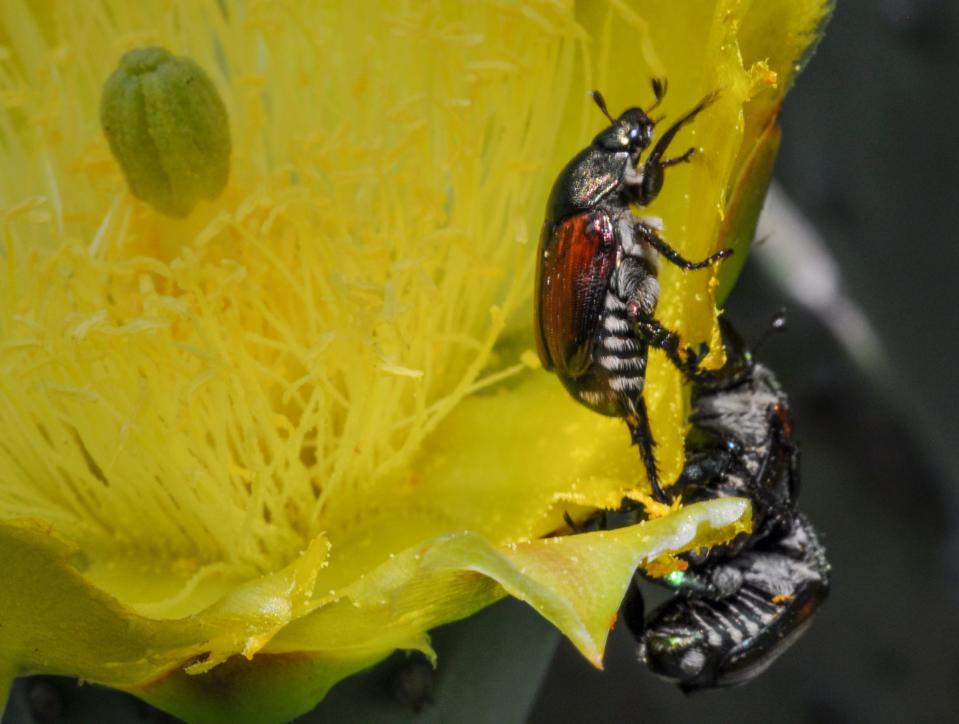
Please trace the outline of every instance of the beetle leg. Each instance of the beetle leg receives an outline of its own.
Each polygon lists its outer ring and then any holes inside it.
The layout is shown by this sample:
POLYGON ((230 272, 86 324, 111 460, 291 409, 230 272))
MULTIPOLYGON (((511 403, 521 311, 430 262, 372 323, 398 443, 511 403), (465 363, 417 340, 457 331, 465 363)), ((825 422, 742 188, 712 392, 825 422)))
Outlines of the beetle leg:
POLYGON ((634 331, 637 337, 651 347, 664 351, 671 362, 678 369, 690 380, 696 382, 702 374, 698 367, 698 360, 689 348, 685 349, 688 357, 684 358, 679 352, 680 339, 678 334, 664 327, 655 318, 641 317, 632 319, 634 331))
POLYGON ((689 162, 696 152, 696 148, 689 148, 685 153, 680 156, 663 160, 660 164, 664 168, 682 163, 689 162))
POLYGON ((676 121, 667 130, 660 138, 646 159, 646 166, 662 163, 660 159, 680 129, 695 119, 697 115, 713 103, 718 97, 718 92, 713 92, 704 97, 698 104, 676 121))
POLYGON ((692 121, 700 112, 713 103, 717 96, 715 92, 704 98, 692 109, 679 119, 664 133, 645 160, 641 175, 643 184, 636 194, 645 201, 640 205, 646 205, 658 196, 664 181, 664 171, 667 166, 672 164, 663 161, 662 157, 671 142, 681 128, 692 121))
POLYGON ((781 410, 778 405, 772 405, 767 409, 766 417, 769 432, 767 442, 762 446, 768 451, 762 459, 759 469, 750 479, 753 488, 749 495, 758 503, 762 504, 768 513, 781 519, 786 516, 790 515, 799 493, 798 487, 797 448, 791 436, 787 433, 781 410), (775 464, 774 455, 788 455, 789 459, 785 466, 784 474, 789 475, 789 481, 786 500, 770 492, 767 482, 770 467, 775 464))
POLYGON ((655 444, 650 427, 646 405, 642 393, 635 398, 629 401, 630 414, 626 415, 625 420, 630 432, 632 443, 639 447, 641 457, 651 488, 653 496, 658 502, 671 503, 671 497, 660 487, 654 452, 655 444))
POLYGON ((688 159, 689 153, 675 159, 662 160, 662 156, 680 129, 690 122, 717 98, 717 93, 712 93, 670 126, 660 138, 643 163, 642 168, 630 174, 627 168, 625 194, 630 201, 641 206, 648 206, 659 194, 664 182, 665 168, 688 159))
POLYGON ((671 263, 685 270, 695 270, 707 267, 733 254, 733 249, 729 248, 720 251, 699 262, 692 262, 684 258, 656 233, 655 229, 640 221, 635 224, 635 230, 638 238, 648 244, 671 263))
POLYGON ((634 331, 637 337, 650 347, 662 350, 667 356, 671 363, 691 382, 698 384, 710 384, 722 379, 715 371, 700 369, 699 364, 701 358, 689 347, 684 348, 685 358, 680 354, 679 349, 680 339, 678 334, 664 327, 654 318, 639 317, 632 319, 634 331))

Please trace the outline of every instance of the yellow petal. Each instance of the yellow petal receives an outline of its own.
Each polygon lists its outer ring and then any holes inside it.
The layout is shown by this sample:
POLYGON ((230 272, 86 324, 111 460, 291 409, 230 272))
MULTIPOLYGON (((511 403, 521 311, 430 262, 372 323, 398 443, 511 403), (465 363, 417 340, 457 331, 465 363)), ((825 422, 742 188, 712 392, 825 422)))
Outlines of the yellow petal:
POLYGON ((795 77, 811 56, 834 7, 832 0, 824 2, 806 0, 793 3, 755 3, 743 20, 738 35, 744 67, 752 69, 753 78, 759 83, 759 91, 747 101, 743 109, 743 138, 729 181, 725 216, 720 234, 721 244, 736 249, 737 255, 722 267, 717 299, 721 302, 731 290, 746 259, 749 246, 752 241, 765 193, 770 181, 780 138, 778 119, 780 106, 795 77), (775 80, 774 84, 765 83, 764 79, 775 80))
POLYGON ((749 503, 738 498, 687 507, 675 515, 615 532, 603 532, 494 547, 478 535, 467 533, 446 535, 402 552, 342 592, 345 599, 327 604, 287 627, 251 664, 236 659, 213 671, 211 678, 175 674, 131 691, 191 721, 234 722, 276 721, 301 713, 324 694, 338 678, 384 657, 395 647, 432 651, 420 632, 463 616, 508 594, 523 599, 559 628, 597 666, 601 666, 603 648, 631 574, 638 564, 668 553, 717 542, 749 527, 749 503), (259 680, 258 667, 262 665, 269 687, 259 680), (203 694, 207 687, 219 697, 203 694), (252 692, 245 688, 255 681, 252 692))
POLYGON ((5 573, 9 588, 0 635, 1 671, 66 673, 128 690, 192 721, 280 721, 306 710, 339 679, 386 656, 395 648, 429 649, 425 630, 461 618, 509 593, 527 602, 563 631, 597 667, 627 581, 639 564, 673 553, 726 540, 749 526, 749 502, 733 498, 690 506, 668 517, 616 531, 495 546, 476 533, 447 534, 400 552, 326 600, 309 590, 327 545, 321 540, 289 568, 241 587, 199 615, 173 620, 145 619, 90 585, 77 570, 76 552, 41 527, 28 522, 0 524, 0 554, 8 563, 5 573), (300 692, 301 678, 275 679, 277 669, 308 670, 311 681, 300 692), (254 661, 249 665, 225 660, 237 651, 254 661), (262 664, 264 681, 255 673, 262 664))
MULTIPOLYGON (((175 588, 177 582, 142 553, 94 562, 52 533, 49 526, 27 521, 0 524, 0 557, 10 561, 6 625, 0 628, 0 662, 14 662, 17 670, 66 673, 131 691, 191 720, 238 721, 239 712, 264 712, 265 700, 279 712, 306 710, 337 680, 401 648, 429 649, 426 630, 463 617, 508 593, 527 601, 555 624, 598 666, 608 630, 632 571, 645 560, 730 538, 749 526, 749 505, 735 499, 689 507, 655 522, 620 531, 538 541, 530 539, 561 526, 568 499, 587 507, 617 502, 639 465, 620 422, 600 419, 564 395, 553 395, 554 381, 543 375, 531 375, 508 393, 477 395, 463 403, 427 443, 430 460, 417 465, 418 479, 382 505, 358 538, 330 531, 343 545, 332 551, 324 535, 283 570, 244 582, 212 604, 201 586, 183 586, 179 596, 146 601, 142 584, 146 570, 175 588), (469 436, 481 450, 501 450, 494 470, 471 463, 469 436), (278 670, 312 676, 309 686, 290 692, 297 675, 280 686, 278 670), (254 656, 264 666, 263 680, 235 657, 254 656), (201 692, 223 691, 228 685, 234 696, 226 699, 201 692), (544 420, 563 420, 542 435, 544 420), (537 416, 521 414, 531 405, 537 416), (531 439, 529 447, 514 442, 531 439)), ((266 720, 250 713, 248 721, 266 720)))

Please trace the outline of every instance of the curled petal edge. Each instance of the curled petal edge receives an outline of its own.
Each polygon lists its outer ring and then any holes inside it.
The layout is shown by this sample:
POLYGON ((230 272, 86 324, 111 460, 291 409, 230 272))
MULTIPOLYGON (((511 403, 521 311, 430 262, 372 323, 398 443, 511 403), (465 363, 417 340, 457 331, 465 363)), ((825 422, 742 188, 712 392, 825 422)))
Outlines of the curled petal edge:
POLYGON ((751 507, 744 499, 725 499, 692 505, 663 518, 622 529, 496 546, 472 531, 442 535, 399 553, 327 600, 307 590, 326 555, 326 540, 320 538, 289 567, 241 587, 199 614, 176 620, 151 620, 136 613, 86 581, 76 566, 75 550, 33 521, 0 522, 0 549, 11 566, 4 625, 0 629, 0 670, 5 688, 13 675, 39 672, 68 674, 128 691, 190 721, 281 721, 311 708, 338 680, 379 660, 398 648, 418 649, 432 655, 426 630, 462 618, 508 594, 523 600, 559 628, 594 665, 601 666, 605 643, 626 587, 637 565, 667 561, 677 552, 728 540, 751 525, 751 507))

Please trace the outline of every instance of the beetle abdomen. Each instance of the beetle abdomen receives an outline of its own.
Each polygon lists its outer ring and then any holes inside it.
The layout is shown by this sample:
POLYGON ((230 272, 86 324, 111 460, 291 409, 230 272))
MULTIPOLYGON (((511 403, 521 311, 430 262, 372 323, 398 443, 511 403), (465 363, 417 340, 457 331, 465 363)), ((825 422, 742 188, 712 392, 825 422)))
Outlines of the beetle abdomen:
POLYGON ((646 347, 635 337, 627 317, 626 305, 611 288, 605 295, 603 311, 597 318, 592 342, 588 346, 588 355, 580 364, 580 369, 568 368, 556 371, 567 390, 574 398, 598 413, 610 416, 622 416, 631 412, 626 402, 640 395, 644 387, 647 356, 646 347))
POLYGON ((576 398, 596 411, 613 416, 622 416, 629 411, 623 407, 623 398, 634 398, 643 392, 647 356, 645 347, 635 338, 628 320, 626 304, 610 288, 605 295, 603 313, 597 325, 595 341, 592 350, 592 368, 589 380, 577 380, 574 387, 567 386, 576 398))

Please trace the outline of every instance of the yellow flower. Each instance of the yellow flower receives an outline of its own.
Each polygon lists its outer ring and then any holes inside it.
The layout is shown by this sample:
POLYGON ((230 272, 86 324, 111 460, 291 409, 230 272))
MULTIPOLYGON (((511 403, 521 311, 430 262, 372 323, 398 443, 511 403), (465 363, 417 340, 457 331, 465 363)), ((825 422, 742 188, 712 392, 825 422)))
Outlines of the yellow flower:
MULTIPOLYGON (((733 242, 743 260, 776 150, 778 103, 828 11, 825 2, 677 2, 377 3, 359 13, 353 3, 147 1, 66 3, 5 0, 0 9, 0 554, 5 577, 0 606, 0 702, 13 676, 34 672, 64 673, 124 689, 192 721, 279 721, 309 709, 335 682, 402 647, 429 651, 427 629, 463 617, 509 593, 531 603, 598 666, 609 626, 633 570, 674 552, 723 540, 748 526, 748 504, 734 499, 688 507, 638 527, 569 537, 542 538, 563 528, 562 513, 616 505, 624 494, 642 494, 642 469, 621 422, 598 417, 571 401, 557 382, 531 363, 530 297, 534 250, 546 194, 559 167, 605 123, 585 94, 600 87, 614 110, 650 102, 649 77, 668 76, 670 89, 662 110, 673 117, 713 89, 721 95, 683 139, 705 150, 694 164, 673 170, 652 212, 663 216, 670 241, 693 259, 733 242), (232 142, 230 178, 222 197, 200 202, 186 219, 168 219, 132 196, 98 123, 101 88, 124 51, 162 46, 202 66, 226 103, 232 142)), ((664 269, 660 318, 694 343, 715 338, 715 279, 664 269)), ((656 353, 649 372, 650 400, 664 481, 681 470, 685 408, 681 380, 656 353)), ((736 267, 726 264, 721 294, 732 284, 736 267)))

